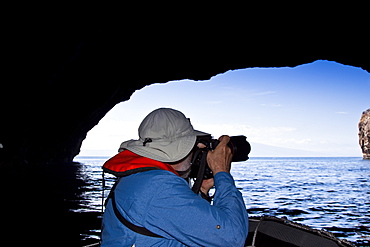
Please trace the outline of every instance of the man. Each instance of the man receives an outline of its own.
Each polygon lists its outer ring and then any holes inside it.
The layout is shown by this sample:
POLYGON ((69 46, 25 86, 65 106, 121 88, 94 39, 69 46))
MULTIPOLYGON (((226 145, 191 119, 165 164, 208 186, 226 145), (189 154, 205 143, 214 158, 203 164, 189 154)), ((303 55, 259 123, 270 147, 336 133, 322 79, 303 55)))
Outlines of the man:
POLYGON ((104 164, 103 169, 121 178, 112 191, 103 218, 102 241, 102 247, 115 246, 244 246, 248 231, 248 218, 242 196, 235 186, 234 181, 230 173, 230 165, 232 157, 231 151, 227 144, 229 140, 228 136, 219 137, 220 142, 214 151, 208 151, 207 162, 214 175, 214 179, 203 180, 201 192, 207 195, 210 188, 214 186, 216 191, 212 205, 200 196, 195 194, 190 188, 188 182, 178 175, 185 177, 190 173, 192 151, 196 143, 197 137, 210 134, 194 130, 189 120, 179 111, 167 108, 160 108, 152 112, 144 119, 139 127, 139 140, 130 140, 122 143, 118 154, 104 164))

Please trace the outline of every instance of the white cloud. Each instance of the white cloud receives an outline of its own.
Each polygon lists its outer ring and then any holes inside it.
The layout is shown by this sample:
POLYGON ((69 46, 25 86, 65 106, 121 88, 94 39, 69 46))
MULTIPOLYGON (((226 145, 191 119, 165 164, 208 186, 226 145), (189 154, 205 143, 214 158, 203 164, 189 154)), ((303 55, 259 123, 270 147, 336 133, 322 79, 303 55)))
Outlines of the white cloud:
POLYGON ((272 107, 280 107, 284 105, 281 104, 272 104, 274 103, 270 104, 264 104, 266 103, 262 104, 261 105, 261 106, 272 107))
POLYGON ((213 101, 207 101, 203 102, 206 104, 215 105, 217 104, 218 105, 224 103, 224 102, 220 100, 217 100, 213 101))
POLYGON ((272 138, 272 142, 276 145, 277 144, 289 144, 288 146, 294 145, 307 144, 311 144, 312 142, 313 141, 309 138, 298 139, 296 138, 285 138, 279 137, 281 138, 272 138))
POLYGON ((277 92, 275 91, 262 91, 264 92, 259 92, 253 93, 253 95, 260 96, 265 95, 274 94, 277 92))
POLYGON ((117 150, 121 142, 131 139, 138 139, 138 127, 141 120, 134 121, 126 120, 114 120, 110 118, 103 118, 99 124, 89 131, 86 138, 83 142, 83 149, 96 150, 117 150))
POLYGON ((280 142, 288 139, 281 137, 289 133, 296 132, 296 128, 291 127, 279 126, 281 127, 259 126, 258 127, 242 124, 201 124, 197 125, 195 122, 194 126, 198 129, 212 134, 216 138, 223 134, 231 135, 246 135, 249 140, 256 142, 262 143, 271 144, 271 142, 280 142))

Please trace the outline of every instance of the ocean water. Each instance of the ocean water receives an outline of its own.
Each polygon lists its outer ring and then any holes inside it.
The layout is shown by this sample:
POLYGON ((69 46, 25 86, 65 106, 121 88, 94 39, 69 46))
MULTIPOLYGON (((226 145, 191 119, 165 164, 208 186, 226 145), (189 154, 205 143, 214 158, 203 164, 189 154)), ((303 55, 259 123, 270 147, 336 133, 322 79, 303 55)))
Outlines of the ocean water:
MULTIPOLYGON (((325 229, 334 233, 337 237, 346 239, 355 242, 370 240, 370 160, 364 160, 358 157, 354 158, 343 157, 333 158, 292 158, 252 158, 245 162, 233 163, 231 172, 235 180, 236 185, 242 193, 248 211, 250 216, 258 216, 267 215, 280 217, 284 216, 291 220, 319 229, 325 229)), ((113 175, 105 174, 105 182, 103 190, 103 183, 101 166, 110 157, 78 157, 74 160, 80 163, 81 167, 78 176, 86 182, 86 186, 79 202, 79 208, 76 212, 98 212, 102 210, 102 197, 106 197, 115 180, 113 175)), ((96 239, 99 234, 99 229, 92 229, 83 237, 96 239)))

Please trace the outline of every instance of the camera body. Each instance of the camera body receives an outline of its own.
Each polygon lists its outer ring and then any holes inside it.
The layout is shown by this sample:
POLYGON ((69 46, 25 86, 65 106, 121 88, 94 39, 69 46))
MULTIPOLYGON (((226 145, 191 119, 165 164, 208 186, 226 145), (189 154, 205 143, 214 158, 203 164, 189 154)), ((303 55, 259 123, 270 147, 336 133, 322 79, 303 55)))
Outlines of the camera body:
MULTIPOLYGON (((196 148, 193 154, 191 171, 188 178, 205 179, 213 178, 213 172, 209 167, 206 160, 208 151, 215 149, 220 142, 220 141, 216 139, 212 139, 211 135, 207 136, 203 136, 198 138, 196 144, 201 143, 205 145, 205 148, 196 148)), ((227 145, 231 150, 233 155, 232 162, 246 161, 250 158, 248 156, 251 150, 251 147, 249 143, 246 139, 246 136, 241 135, 239 136, 234 136, 230 137, 230 141, 227 145)))

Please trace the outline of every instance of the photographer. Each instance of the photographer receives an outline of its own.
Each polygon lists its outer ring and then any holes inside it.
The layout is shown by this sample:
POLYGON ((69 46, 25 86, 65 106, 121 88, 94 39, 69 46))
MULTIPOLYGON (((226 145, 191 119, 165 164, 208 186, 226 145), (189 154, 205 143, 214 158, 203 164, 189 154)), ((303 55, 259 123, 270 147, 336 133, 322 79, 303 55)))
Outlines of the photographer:
POLYGON ((237 190, 230 172, 230 165, 232 158, 232 152, 228 145, 230 138, 226 136, 220 136, 218 146, 213 150, 209 150, 206 159, 209 167, 212 171, 214 178, 203 180, 200 190, 204 197, 214 185, 216 190, 212 205, 206 200, 192 191, 186 179, 190 172, 193 149, 206 147, 201 143, 197 143, 197 137, 205 136, 210 134, 194 130, 189 120, 179 111, 167 108, 160 108, 150 113, 142 122, 139 127, 139 140, 130 140, 121 144, 120 153, 108 160, 103 167, 104 171, 111 173, 120 178, 111 191, 103 218, 102 239, 102 246, 195 246, 244 246, 248 231, 248 217, 241 193, 237 190))

